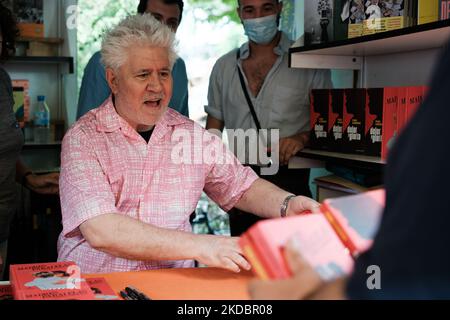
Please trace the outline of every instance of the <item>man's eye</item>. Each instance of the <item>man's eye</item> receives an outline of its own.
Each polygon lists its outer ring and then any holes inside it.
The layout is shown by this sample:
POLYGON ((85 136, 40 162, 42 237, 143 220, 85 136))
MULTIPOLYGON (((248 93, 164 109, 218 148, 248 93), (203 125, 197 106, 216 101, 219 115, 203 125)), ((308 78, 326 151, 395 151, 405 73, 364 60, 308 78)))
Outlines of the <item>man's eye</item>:
POLYGON ((170 73, 165 71, 160 73, 161 78, 166 79, 169 77, 170 73))
POLYGON ((138 74, 137 77, 141 79, 144 79, 148 77, 148 74, 146 73, 142 74, 138 74))

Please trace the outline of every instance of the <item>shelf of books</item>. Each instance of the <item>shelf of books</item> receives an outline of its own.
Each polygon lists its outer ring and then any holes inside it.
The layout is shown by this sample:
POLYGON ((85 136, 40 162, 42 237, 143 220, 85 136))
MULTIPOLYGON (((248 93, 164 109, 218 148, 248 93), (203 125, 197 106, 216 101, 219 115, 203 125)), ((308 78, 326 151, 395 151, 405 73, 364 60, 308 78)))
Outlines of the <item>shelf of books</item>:
POLYGON ((69 73, 72 74, 74 73, 74 58, 72 57, 59 57, 61 56, 48 57, 42 56, 44 57, 38 56, 16 56, 8 60, 9 63, 39 63, 62 64, 67 64, 69 73))
POLYGON ((362 58, 367 56, 384 55, 440 48, 446 44, 450 36, 450 19, 439 21, 378 33, 324 43, 314 44, 307 46, 295 47, 289 48, 289 63, 290 67, 301 68, 346 69, 352 70, 358 70, 362 68, 362 58))

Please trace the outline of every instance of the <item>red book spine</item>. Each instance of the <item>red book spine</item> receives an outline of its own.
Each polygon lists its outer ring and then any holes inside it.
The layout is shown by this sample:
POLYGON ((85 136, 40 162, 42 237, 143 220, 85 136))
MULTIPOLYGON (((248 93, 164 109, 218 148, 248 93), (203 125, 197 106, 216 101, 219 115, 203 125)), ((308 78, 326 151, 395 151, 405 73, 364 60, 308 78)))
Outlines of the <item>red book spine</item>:
POLYGON ((399 101, 398 92, 399 88, 392 87, 384 88, 383 107, 383 114, 382 143, 381 156, 383 160, 387 160, 388 153, 395 140, 398 136, 397 128, 398 122, 397 118, 398 116, 398 99, 399 101))
POLYGON ((321 210, 324 215, 345 247, 349 250, 352 256, 356 256, 358 253, 355 245, 346 232, 342 226, 334 216, 332 213, 332 211, 329 207, 329 206, 324 203, 321 207, 321 210))

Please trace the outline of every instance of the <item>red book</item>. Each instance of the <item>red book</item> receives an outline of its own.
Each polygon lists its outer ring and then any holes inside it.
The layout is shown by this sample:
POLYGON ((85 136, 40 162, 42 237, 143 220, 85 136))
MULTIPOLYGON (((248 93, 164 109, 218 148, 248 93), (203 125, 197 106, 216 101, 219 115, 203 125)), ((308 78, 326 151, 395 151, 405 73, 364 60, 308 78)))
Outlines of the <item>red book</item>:
POLYGON ((353 258, 370 248, 379 224, 384 206, 385 198, 385 190, 381 189, 355 195, 325 200, 320 209, 321 213, 317 213, 286 218, 272 219, 261 221, 250 228, 240 239, 240 244, 244 254, 251 264, 253 272, 259 277, 265 279, 281 279, 291 277, 291 272, 284 258, 282 251, 287 241, 292 238, 296 238, 300 252, 303 256, 326 281, 350 273, 353 267, 353 258))
POLYGON ((399 96, 398 103, 397 126, 398 134, 400 134, 403 130, 407 123, 406 112, 408 106, 407 99, 407 95, 408 87, 399 87, 398 90, 398 98, 399 96))
POLYGON ((406 121, 409 122, 413 117, 420 106, 422 104, 424 96, 425 88, 424 86, 416 86, 414 87, 408 87, 407 92, 407 100, 406 117, 406 121))
POLYGON ((12 288, 10 284, 0 284, 0 301, 3 300, 13 300, 13 297, 12 288))
POLYGON ((384 160, 386 160, 389 151, 393 145, 395 141, 398 136, 398 119, 399 97, 399 88, 393 87, 384 88, 383 107, 383 125, 382 134, 381 157, 384 160))
POLYGON ((74 262, 57 262, 53 263, 44 263, 32 264, 10 265, 10 279, 14 297, 18 300, 60 300, 64 299, 83 300, 94 300, 95 298, 90 288, 84 279, 80 277, 79 269, 74 262))
POLYGON ((383 112, 385 89, 383 88, 370 88, 366 90, 365 121, 364 139, 365 149, 365 154, 378 157, 381 155, 382 143, 383 119, 383 112))
POLYGON ((343 116, 343 127, 342 152, 350 153, 363 154, 365 153, 365 143, 364 139, 365 119, 366 93, 366 89, 344 89, 343 116))
POLYGON ((114 300, 119 299, 119 298, 114 291, 110 286, 106 280, 105 278, 87 278, 86 281, 87 283, 90 287, 95 296, 96 301, 97 300, 114 300))
POLYGON ((331 101, 330 90, 326 89, 316 89, 312 90, 311 89, 310 98, 310 147, 313 149, 329 150, 328 137, 329 115, 329 111, 331 107, 331 101))

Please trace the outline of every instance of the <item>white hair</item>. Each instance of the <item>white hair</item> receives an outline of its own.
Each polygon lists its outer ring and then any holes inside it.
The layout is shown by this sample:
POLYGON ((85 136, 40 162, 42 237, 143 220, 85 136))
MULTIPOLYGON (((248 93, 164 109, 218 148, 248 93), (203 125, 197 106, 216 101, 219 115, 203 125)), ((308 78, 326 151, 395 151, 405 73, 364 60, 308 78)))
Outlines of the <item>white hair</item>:
POLYGON ((172 68, 178 56, 175 50, 175 34, 170 28, 156 19, 149 13, 128 16, 118 24, 118 25, 104 34, 101 49, 102 62, 106 68, 111 68, 115 71, 122 66, 127 60, 127 50, 135 48, 137 46, 146 46, 163 48, 167 48, 170 68, 172 68))

